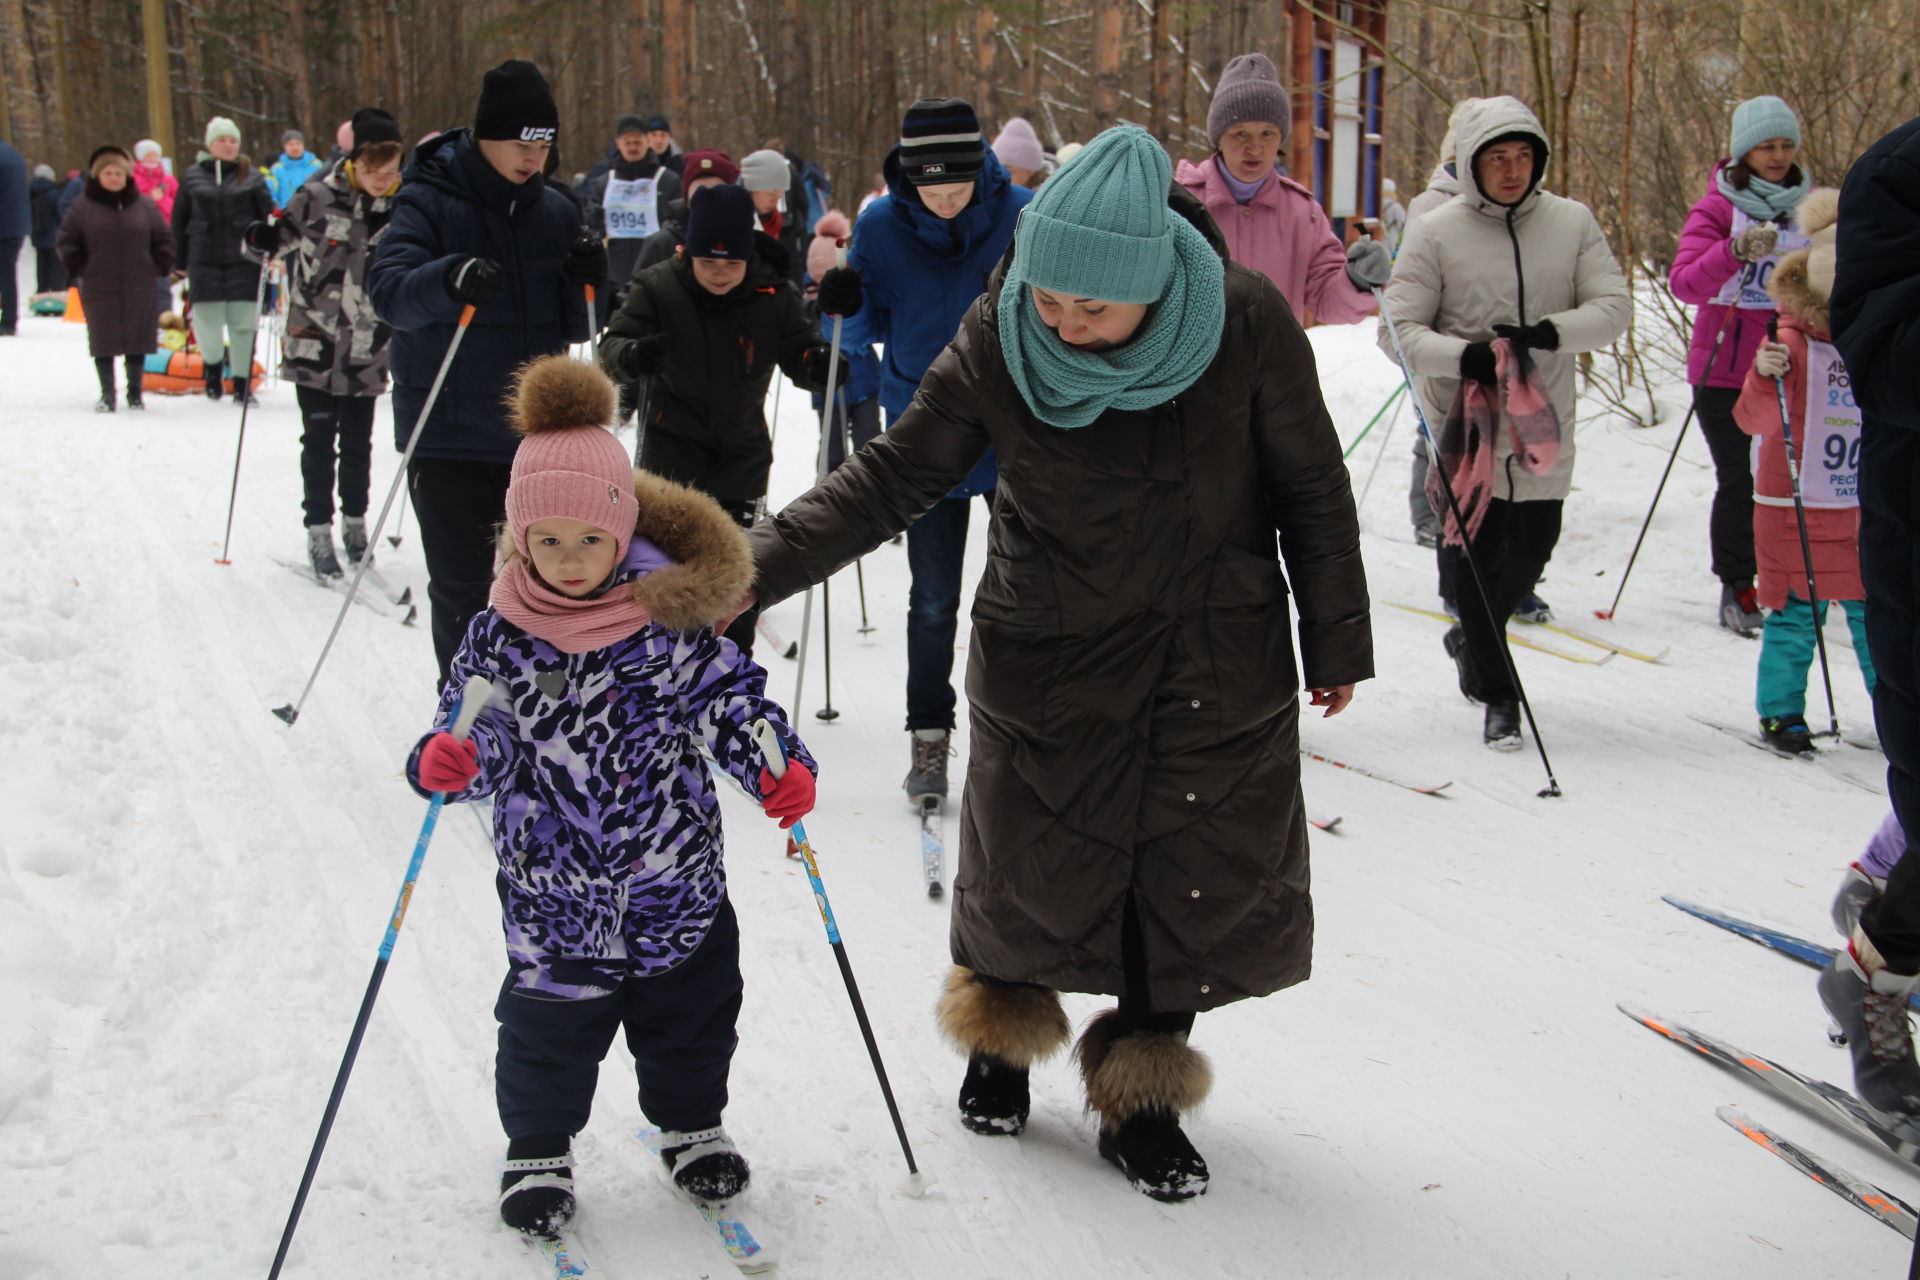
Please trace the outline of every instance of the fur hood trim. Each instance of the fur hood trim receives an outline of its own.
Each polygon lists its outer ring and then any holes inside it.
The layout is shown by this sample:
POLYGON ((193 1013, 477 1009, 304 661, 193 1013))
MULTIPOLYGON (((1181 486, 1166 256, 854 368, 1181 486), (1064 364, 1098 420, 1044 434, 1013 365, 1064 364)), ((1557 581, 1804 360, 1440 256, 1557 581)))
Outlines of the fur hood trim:
POLYGON ((1825 256, 1829 270, 1835 247, 1839 192, 1832 188, 1816 188, 1804 197, 1795 213, 1796 226, 1812 240, 1810 247, 1781 256, 1765 287, 1781 311, 1793 317, 1812 333, 1823 336, 1832 334, 1828 299, 1813 280, 1812 259, 1817 254, 1825 256))
MULTIPOLYGON (((712 498, 694 489, 636 469, 633 483, 637 509, 635 535, 654 544, 673 562, 643 575, 625 586, 632 598, 646 605, 653 621, 670 630, 685 632, 713 625, 730 613, 754 581, 754 566, 745 533, 712 498)), ((502 563, 521 557, 505 527, 496 540, 502 563)))

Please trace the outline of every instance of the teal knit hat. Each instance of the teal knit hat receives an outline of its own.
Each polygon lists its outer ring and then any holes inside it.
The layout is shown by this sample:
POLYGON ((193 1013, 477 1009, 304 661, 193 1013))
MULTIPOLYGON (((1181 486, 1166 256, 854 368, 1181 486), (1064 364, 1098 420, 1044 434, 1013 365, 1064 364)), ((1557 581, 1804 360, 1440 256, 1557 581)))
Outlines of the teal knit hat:
POLYGON ((1792 109, 1779 97, 1768 95, 1753 98, 1740 103, 1735 109, 1730 130, 1729 157, 1737 163, 1751 150, 1771 138, 1786 137, 1798 145, 1801 140, 1801 126, 1792 109))
POLYGON ((1047 181, 1021 214, 1016 235, 1016 259, 1025 282, 1051 292, 1120 303, 1148 303, 1160 300, 1173 273, 1176 251, 1166 202, 1171 180, 1171 163, 1165 150, 1145 129, 1124 125, 1104 131, 1047 181))

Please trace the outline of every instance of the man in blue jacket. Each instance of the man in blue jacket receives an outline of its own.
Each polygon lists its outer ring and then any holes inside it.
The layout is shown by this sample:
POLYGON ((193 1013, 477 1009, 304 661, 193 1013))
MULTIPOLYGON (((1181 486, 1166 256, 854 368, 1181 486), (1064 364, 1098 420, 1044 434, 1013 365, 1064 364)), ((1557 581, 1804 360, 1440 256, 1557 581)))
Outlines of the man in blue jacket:
POLYGON ((509 424, 504 398, 514 371, 534 358, 563 351, 589 334, 583 286, 605 282, 607 253, 599 238, 585 231, 573 202, 543 181, 541 172, 557 139, 558 113, 545 79, 532 63, 512 59, 487 72, 472 127, 441 134, 416 149, 367 277, 377 314, 394 330, 390 348, 396 445, 404 450, 455 335, 463 308, 472 305, 476 313, 420 435, 408 476, 428 571, 434 643, 442 679, 473 615, 487 604, 492 576, 494 529, 504 518, 504 498, 518 437, 509 424))
POLYGON ((320 158, 306 150, 303 134, 298 130, 288 129, 283 136, 283 153, 266 171, 266 178, 276 206, 284 208, 301 186, 319 174, 327 166, 320 158))
POLYGON ((17 261, 20 250, 31 230, 31 218, 28 171, 21 153, 6 141, 0 141, 0 336, 13 336, 16 332, 18 314, 17 261))
MULTIPOLYGON (((1019 213, 1034 193, 1016 186, 983 141, 973 108, 960 99, 919 99, 906 112, 900 140, 882 168, 889 188, 858 219, 848 266, 826 272, 818 293, 821 312, 846 317, 842 342, 852 351, 877 341, 886 347, 879 398, 890 422, 905 412, 926 370, 950 341, 1012 239, 1019 213)), ((970 498, 992 493, 997 470, 991 452, 966 482, 911 527, 907 536, 911 575, 908 626, 907 729, 913 734, 912 765, 904 786, 912 803, 944 802, 947 792, 947 760, 957 701, 951 677, 970 498)))

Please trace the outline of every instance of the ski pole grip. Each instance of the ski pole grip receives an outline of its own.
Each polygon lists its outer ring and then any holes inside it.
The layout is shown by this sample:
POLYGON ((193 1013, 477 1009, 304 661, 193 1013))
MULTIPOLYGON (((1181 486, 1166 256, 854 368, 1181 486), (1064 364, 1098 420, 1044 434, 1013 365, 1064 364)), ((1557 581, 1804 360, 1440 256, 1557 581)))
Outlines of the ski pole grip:
POLYGON ((762 753, 766 768, 776 781, 784 777, 787 767, 787 757, 779 738, 770 721, 763 718, 755 723, 753 731, 754 738, 762 753))
POLYGON ((463 329, 468 327, 476 312, 476 307, 472 304, 465 304, 456 326, 463 329))
POLYGON ((1770 342, 1778 342, 1777 328, 1778 324, 1778 319, 1777 314, 1770 315, 1767 324, 1767 335, 1770 342))
POLYGON ((468 680, 463 688, 459 704, 448 732, 457 740, 466 741, 473 725, 491 700, 495 689, 484 676, 476 675, 468 680))
POLYGON ((838 268, 847 266, 848 260, 847 238, 837 238, 835 244, 835 264, 838 268))

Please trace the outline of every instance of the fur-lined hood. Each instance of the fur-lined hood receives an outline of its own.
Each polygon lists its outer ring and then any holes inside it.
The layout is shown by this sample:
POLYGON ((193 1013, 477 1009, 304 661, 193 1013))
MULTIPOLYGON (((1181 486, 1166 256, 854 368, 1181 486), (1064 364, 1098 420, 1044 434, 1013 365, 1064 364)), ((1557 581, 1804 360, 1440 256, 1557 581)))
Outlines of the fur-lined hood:
POLYGON ((1806 194, 1794 216, 1799 229, 1811 238, 1811 246, 1782 256, 1765 287, 1783 313, 1792 317, 1810 332, 1821 337, 1832 334, 1828 296, 1815 277, 1823 274, 1830 282, 1833 266, 1839 192, 1831 188, 1818 188, 1806 194))
MULTIPOLYGON (((653 620, 671 631, 691 631, 715 624, 730 614, 754 581, 754 566, 744 531, 709 497, 691 488, 636 469, 633 479, 637 509, 635 537, 654 544, 669 562, 619 586, 647 608, 653 620)), ((502 527, 497 542, 501 564, 520 558, 509 529, 502 527)))

